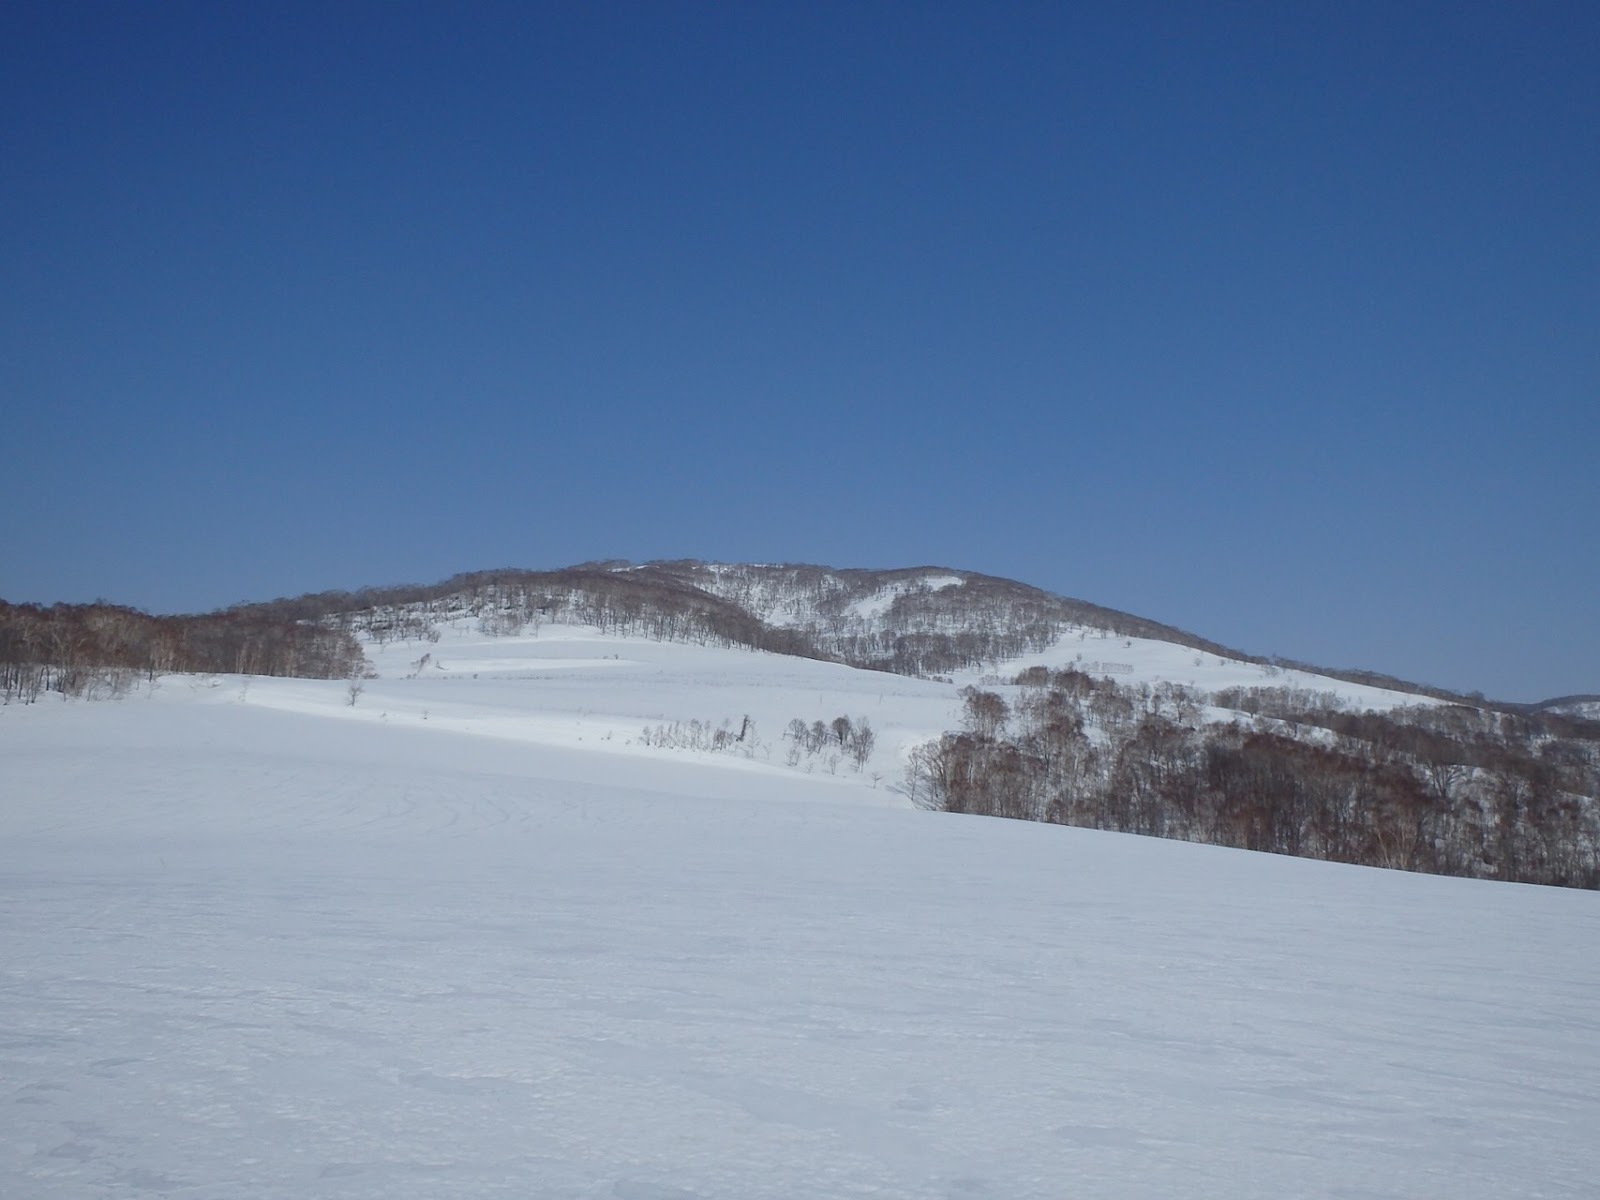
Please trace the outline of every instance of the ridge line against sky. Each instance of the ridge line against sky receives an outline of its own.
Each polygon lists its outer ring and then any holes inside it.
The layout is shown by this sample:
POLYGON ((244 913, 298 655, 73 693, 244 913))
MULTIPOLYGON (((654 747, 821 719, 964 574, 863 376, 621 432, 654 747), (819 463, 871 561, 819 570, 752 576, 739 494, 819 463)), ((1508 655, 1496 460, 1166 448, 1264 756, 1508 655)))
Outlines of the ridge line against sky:
POLYGON ((541 567, 601 558, 952 564, 1138 614, 1244 649, 1524 700, 1600 690, 1600 7, 1591 4, 1049 5, 236 5, 17 4, 0 8, 0 384, 11 478, 0 536, 0 595, 11 601, 111 600, 169 612, 514 564, 541 567))

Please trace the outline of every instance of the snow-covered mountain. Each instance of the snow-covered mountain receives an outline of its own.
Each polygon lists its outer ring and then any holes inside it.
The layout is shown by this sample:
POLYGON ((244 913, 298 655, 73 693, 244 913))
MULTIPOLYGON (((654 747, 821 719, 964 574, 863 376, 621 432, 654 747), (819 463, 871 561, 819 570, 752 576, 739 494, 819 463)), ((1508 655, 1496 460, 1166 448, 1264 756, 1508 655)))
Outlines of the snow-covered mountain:
MULTIPOLYGON (((1208 1197, 1589 1195, 1597 1172, 1600 895, 1365 869, 1079 829, 917 811, 899 768, 908 750, 960 722, 963 687, 995 664, 941 682, 686 637, 668 641, 544 616, 511 633, 505 607, 459 605, 408 640, 389 631, 365 642, 373 677, 327 681, 224 674, 159 676, 104 704, 50 697, 0 708, 0 1078, 9 1105, 0 1151, 0 1196, 26 1198, 219 1196, 394 1200, 495 1195, 610 1199, 1208 1197), (875 733, 859 763, 834 739, 839 717, 875 733)), ((1167 642, 1068 633, 1044 653, 1223 679, 1259 669, 1167 642)), ((876 621, 881 600, 854 595, 849 616, 876 621)))
POLYGON ((1588 721, 1600 721, 1600 696, 1585 695, 1553 699, 1531 707, 1536 710, 1588 721))
MULTIPOLYGON (((592 690, 585 728, 610 746, 705 751, 838 775, 841 764, 928 807, 1111 829, 1350 862, 1530 882, 1600 888, 1600 726, 1571 713, 1474 701, 1366 673, 1332 672, 1246 655, 1167 626, 1002 579, 937 566, 884 571, 683 561, 587 564, 559 571, 480 571, 440 583, 306 596, 191 618, 156 618, 107 605, 0 610, 0 696, 30 700, 48 692, 109 696, 168 671, 353 678, 351 701, 369 685, 386 721, 430 720, 550 742, 576 739, 570 711, 547 712, 542 698, 560 689, 477 690, 466 713, 395 682, 450 677, 464 638, 497 675, 552 671, 551 648, 589 635, 669 648, 702 647, 782 659, 786 671, 867 671, 869 693, 921 687, 929 706, 903 728, 897 716, 830 700, 789 712, 766 685, 718 695, 708 708, 639 702, 653 693, 626 670, 608 671, 592 690)), ((257 687, 261 704, 331 693, 306 685, 257 687)))
POLYGON ((274 602, 281 611, 337 621, 369 638, 425 636, 436 623, 472 615, 488 630, 513 633, 550 621, 588 622, 622 632, 717 641, 923 677, 1008 673, 1028 665, 1077 666, 1137 683, 1177 682, 1207 690, 1231 687, 1278 686, 1333 693, 1355 705, 1383 708, 1454 696, 1370 672, 1331 671, 1248 655, 1167 625, 996 577, 939 567, 864 570, 806 566, 680 562, 598 563, 552 572, 501 571, 466 574, 427 588, 404 587, 274 602))
POLYGON ((466 616, 482 619, 484 631, 513 634, 547 621, 594 625, 612 632, 741 646, 924 677, 1011 669, 1021 663, 1075 664, 1153 684, 1169 680, 1203 688, 1255 686, 1266 680, 1385 707, 1425 699, 1482 702, 1367 671, 1336 671, 1247 654, 1158 622, 978 573, 934 567, 882 570, 680 561, 642 564, 594 563, 552 571, 504 570, 467 573, 433 585, 407 585, 305 595, 188 617, 157 617, 108 604, 51 606, 0 604, 0 700, 58 690, 73 693, 114 690, 115 684, 96 673, 109 669, 137 673, 229 671, 279 676, 336 677, 347 674, 362 652, 350 634, 375 642, 424 637, 440 623, 466 616))

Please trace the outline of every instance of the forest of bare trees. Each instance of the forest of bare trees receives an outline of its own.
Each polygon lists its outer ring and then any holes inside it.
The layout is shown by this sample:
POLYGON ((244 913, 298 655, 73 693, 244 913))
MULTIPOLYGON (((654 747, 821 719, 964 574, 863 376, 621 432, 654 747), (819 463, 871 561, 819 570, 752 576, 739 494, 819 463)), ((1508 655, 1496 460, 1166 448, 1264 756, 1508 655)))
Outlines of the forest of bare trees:
POLYGON ((174 672, 215 672, 342 679, 360 671, 365 661, 360 645, 348 630, 253 610, 234 610, 199 616, 154 616, 129 608, 106 604, 15 605, 0 601, 0 701, 32 702, 48 692, 95 697, 119 695, 139 679, 174 672))
POLYGON ((511 636, 549 621, 594 625, 607 633, 766 650, 809 657, 822 656, 802 635, 790 629, 772 628, 736 604, 655 569, 615 570, 608 564, 593 564, 553 571, 500 570, 460 574, 435 585, 401 585, 317 594, 247 606, 237 611, 280 619, 315 621, 367 637, 378 643, 436 639, 439 624, 462 618, 477 619, 485 633, 511 636))
POLYGON ((1251 655, 1170 625, 999 577, 933 567, 884 570, 844 569, 810 565, 719 564, 688 560, 629 567, 630 571, 671 578, 733 601, 765 622, 786 626, 804 637, 816 656, 906 675, 935 677, 1037 653, 1069 631, 1089 629, 1102 636, 1159 640, 1230 660, 1284 670, 1303 670, 1338 680, 1452 701, 1482 702, 1482 696, 1470 697, 1374 671, 1317 667, 1284 657, 1251 655), (857 606, 895 590, 899 594, 871 616, 863 615, 857 606), (935 587, 929 579, 947 581, 935 587))
POLYGON ((914 800, 943 810, 1061 823, 1338 861, 1438 873, 1593 888, 1600 885, 1600 723, 1543 714, 1517 714, 1459 705, 1414 706, 1384 714, 1344 711, 1329 697, 1286 689, 1238 689, 1208 697, 1171 685, 1135 689, 1073 671, 1036 668, 1021 675, 1012 703, 994 691, 966 690, 963 728, 915 752, 907 778, 914 800), (1216 702, 1240 714, 1230 722, 1201 721, 1202 707, 1216 702))
POLYGON ((838 569, 813 566, 708 564, 692 562, 655 563, 643 568, 728 599, 764 621, 787 627, 813 647, 817 656, 904 675, 935 677, 1041 651, 1068 629, 1089 623, 1111 635, 1156 637, 1222 652, 1223 648, 1159 624, 1080 601, 1069 600, 1017 582, 973 573, 929 568, 886 570, 838 569))

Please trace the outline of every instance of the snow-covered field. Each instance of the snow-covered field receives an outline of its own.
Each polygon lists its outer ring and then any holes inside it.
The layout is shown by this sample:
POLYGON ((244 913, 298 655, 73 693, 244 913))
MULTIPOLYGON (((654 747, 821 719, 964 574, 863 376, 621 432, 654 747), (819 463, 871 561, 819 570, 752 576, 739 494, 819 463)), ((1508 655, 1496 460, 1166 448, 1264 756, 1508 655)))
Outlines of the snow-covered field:
POLYGON ((1331 695, 1343 706, 1356 710, 1387 711, 1401 706, 1438 704, 1436 700, 1421 695, 1354 683, 1297 669, 1254 663, 1155 639, 1121 636, 1101 630, 1087 628, 1067 633, 1042 653, 1029 655, 997 665, 989 674, 1008 679, 1028 666, 1070 667, 1098 678, 1104 676, 1130 687, 1168 682, 1207 692, 1231 688, 1287 688, 1331 695))
POLYGON ((900 748, 955 723, 956 688, 783 658, 547 629, 537 638, 495 641, 456 631, 435 644, 388 646, 353 707, 345 683, 229 678, 162 680, 153 695, 0 710, 0 1197, 699 1198, 1593 1197, 1600 1171, 1600 895, 1366 870, 1054 827, 915 812, 894 789, 900 748), (866 769, 785 760, 784 724, 868 715, 880 742, 866 769), (644 726, 750 717, 758 737, 718 754, 643 745, 644 726))

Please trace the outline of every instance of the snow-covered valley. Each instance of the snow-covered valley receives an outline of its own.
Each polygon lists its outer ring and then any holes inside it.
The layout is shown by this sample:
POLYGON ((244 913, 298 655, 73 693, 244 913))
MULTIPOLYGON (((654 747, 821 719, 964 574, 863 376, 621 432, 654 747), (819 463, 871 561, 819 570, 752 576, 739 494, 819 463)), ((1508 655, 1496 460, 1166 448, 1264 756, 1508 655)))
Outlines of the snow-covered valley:
MULTIPOLYGON (((380 677, 363 682, 173 675, 116 702, 49 701, 0 711, 0 1197, 707 1197, 1579 1197, 1593 1194, 1600 1123, 1600 898, 1591 893, 1401 874, 1067 828, 916 811, 897 788, 904 751, 955 723, 960 686, 772 655, 547 626, 534 637, 486 639, 462 623, 435 642, 390 643, 371 652, 380 677), (786 724, 868 717, 878 740, 862 769, 818 755, 790 757, 786 724), (714 751, 647 743, 646 731, 695 721, 747 735, 714 751)), ((1182 678, 1138 639, 1102 653, 1059 649, 1182 678)), ((1173 647, 1209 687, 1205 654, 1173 647)))

